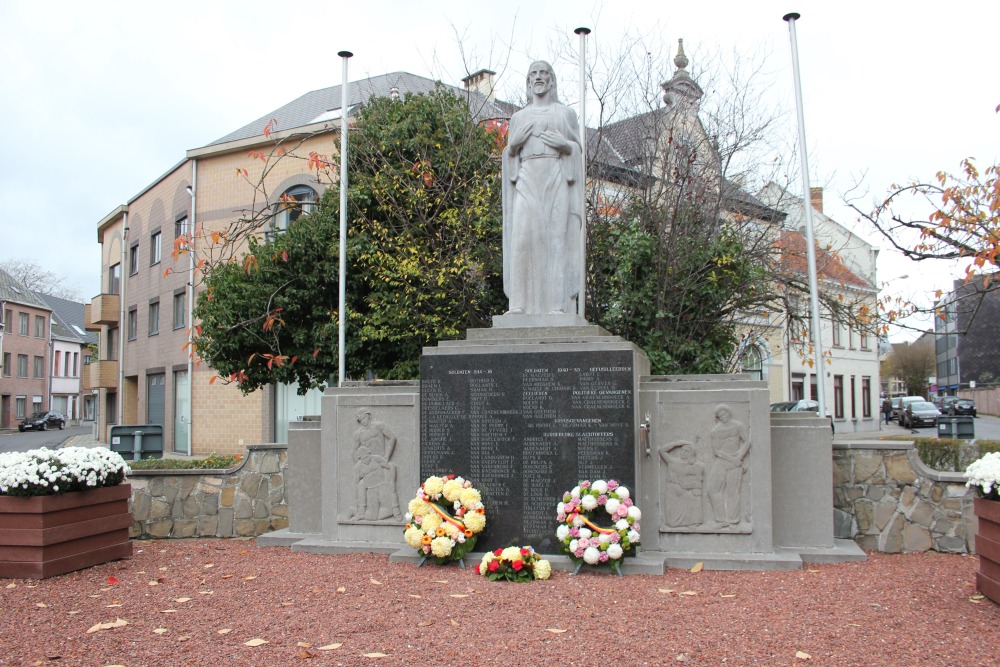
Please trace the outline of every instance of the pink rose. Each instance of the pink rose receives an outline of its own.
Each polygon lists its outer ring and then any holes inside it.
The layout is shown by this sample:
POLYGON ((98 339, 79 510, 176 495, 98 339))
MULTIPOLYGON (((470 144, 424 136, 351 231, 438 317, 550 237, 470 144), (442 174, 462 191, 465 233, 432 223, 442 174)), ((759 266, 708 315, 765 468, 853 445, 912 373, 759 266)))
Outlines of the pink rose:
POLYGON ((600 495, 597 500, 598 504, 600 505, 604 505, 606 504, 608 500, 608 496, 606 495, 600 495))
POLYGON ((619 487, 621 485, 615 480, 608 480, 607 484, 609 490, 613 490, 619 487))
POLYGON ((575 537, 573 538, 579 537, 579 528, 577 527, 574 527, 570 528, 570 536, 575 537))
POLYGON ((589 488, 591 484, 590 481, 584 481, 580 483, 581 490, 582 489, 589 488))
POLYGON ((609 559, 608 553, 605 551, 601 551, 599 555, 599 562, 603 563, 608 561, 609 559))
POLYGON ((621 540, 621 536, 619 533, 615 532, 615 533, 610 534, 610 542, 613 543, 619 543, 621 540))

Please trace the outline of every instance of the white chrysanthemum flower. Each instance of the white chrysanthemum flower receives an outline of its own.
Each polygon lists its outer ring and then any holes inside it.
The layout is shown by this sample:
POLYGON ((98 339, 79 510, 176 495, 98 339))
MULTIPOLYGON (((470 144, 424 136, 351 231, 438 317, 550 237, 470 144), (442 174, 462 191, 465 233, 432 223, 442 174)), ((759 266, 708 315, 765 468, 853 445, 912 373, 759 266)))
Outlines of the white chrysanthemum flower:
POLYGON ((603 480, 595 480, 592 485, 591 488, 600 495, 607 493, 608 489, 607 481, 603 480))
POLYGON ((605 545, 610 543, 610 535, 606 533, 601 533, 598 538, 601 543, 601 544, 605 544, 605 545))
POLYGON ((565 511, 565 503, 560 501, 557 505, 557 513, 564 513, 565 511))
POLYGON ((570 541, 569 546, 568 544, 570 552, 575 552, 577 548, 579 540, 575 539, 570 541))
POLYGON ((579 486, 575 486, 570 493, 572 497, 574 497, 579 498, 581 490, 579 486))
POLYGON ((614 492, 617 494, 619 499, 623 500, 630 497, 630 492, 628 488, 624 486, 619 486, 614 492))
POLYGON ((580 528, 579 532, 579 536, 582 538, 590 538, 592 535, 592 531, 588 528, 580 528))
POLYGON ((629 526, 629 522, 625 519, 619 519, 615 524, 615 528, 620 531, 628 530, 629 526))
POLYGON ((611 544, 607 549, 607 553, 609 558, 613 560, 619 559, 623 556, 624 552, 622 548, 619 544, 611 544))
POLYGON ((556 534, 558 540, 563 541, 569 536, 570 530, 568 526, 564 524, 562 524, 557 527, 556 534))
POLYGON ((581 501, 581 505, 584 510, 590 511, 596 508, 598 504, 597 498, 589 494, 582 497, 581 501))
POLYGON ((583 517, 576 513, 573 517, 573 526, 578 528, 584 525, 583 517))
POLYGON ((593 565, 599 563, 600 554, 600 550, 595 547, 587 547, 584 551, 583 558, 586 563, 593 565))
POLYGON ((620 501, 616 499, 612 498, 607 501, 605 508, 607 513, 612 515, 616 514, 620 506, 620 501))
POLYGON ((628 539, 630 543, 638 543, 640 540, 640 534, 634 530, 630 530, 628 533, 628 539))
POLYGON ((641 518, 641 512, 637 506, 631 506, 628 510, 628 517, 633 519, 635 521, 639 521, 641 518))

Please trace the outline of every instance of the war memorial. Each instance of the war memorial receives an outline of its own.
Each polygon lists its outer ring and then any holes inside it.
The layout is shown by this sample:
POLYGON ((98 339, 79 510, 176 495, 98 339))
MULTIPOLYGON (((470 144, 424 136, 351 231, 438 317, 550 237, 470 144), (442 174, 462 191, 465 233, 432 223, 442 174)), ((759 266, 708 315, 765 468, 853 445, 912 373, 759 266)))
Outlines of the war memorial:
POLYGON ((468 329, 465 340, 443 341, 422 351, 419 381, 354 382, 326 390, 320 416, 291 424, 289 434, 289 528, 257 538, 260 543, 319 553, 382 552, 395 561, 416 561, 419 555, 403 541, 408 500, 428 476, 457 474, 476 483, 487 509, 487 525, 474 549, 478 552, 514 545, 531 545, 557 567, 572 568, 556 536, 556 505, 581 480, 616 480, 628 488, 642 515, 642 540, 622 571, 650 573, 702 563, 706 569, 791 569, 807 563, 865 559, 854 541, 834 539, 832 436, 828 421, 799 414, 771 414, 767 384, 745 375, 651 376, 648 358, 638 346, 586 321, 582 306, 584 178, 579 124, 575 113, 559 101, 555 76, 548 62, 531 64, 526 80, 528 104, 510 119, 507 148, 503 152, 503 283, 510 307, 494 317, 492 329, 468 329))

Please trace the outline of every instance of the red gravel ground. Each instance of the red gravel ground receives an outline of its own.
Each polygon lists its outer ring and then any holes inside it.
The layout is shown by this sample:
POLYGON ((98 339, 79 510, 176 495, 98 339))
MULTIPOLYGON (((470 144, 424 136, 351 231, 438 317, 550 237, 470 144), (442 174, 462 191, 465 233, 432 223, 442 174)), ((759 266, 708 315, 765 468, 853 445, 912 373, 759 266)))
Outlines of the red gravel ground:
POLYGON ((590 571, 577 576, 557 571, 549 581, 520 584, 488 581, 456 566, 393 564, 381 555, 316 555, 258 546, 246 540, 137 541, 133 558, 42 581, 0 580, 0 665, 337 665, 803 665, 996 665, 1000 659, 1000 607, 975 595, 976 558, 941 554, 869 555, 869 561, 778 572, 733 572, 670 570, 663 576, 616 577, 590 571))

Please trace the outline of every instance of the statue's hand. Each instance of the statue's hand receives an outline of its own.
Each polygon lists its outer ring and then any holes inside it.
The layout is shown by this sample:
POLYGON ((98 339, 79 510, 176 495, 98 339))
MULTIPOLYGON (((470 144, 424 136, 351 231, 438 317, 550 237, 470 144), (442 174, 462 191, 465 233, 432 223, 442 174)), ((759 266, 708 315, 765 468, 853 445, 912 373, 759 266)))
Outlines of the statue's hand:
POLYGON ((515 151, 521 148, 531 135, 533 125, 530 123, 519 124, 511 134, 508 143, 515 151))
POLYGON ((570 143, 558 132, 551 130, 547 130, 541 133, 540 138, 547 146, 555 149, 562 154, 567 155, 572 151, 570 143))

